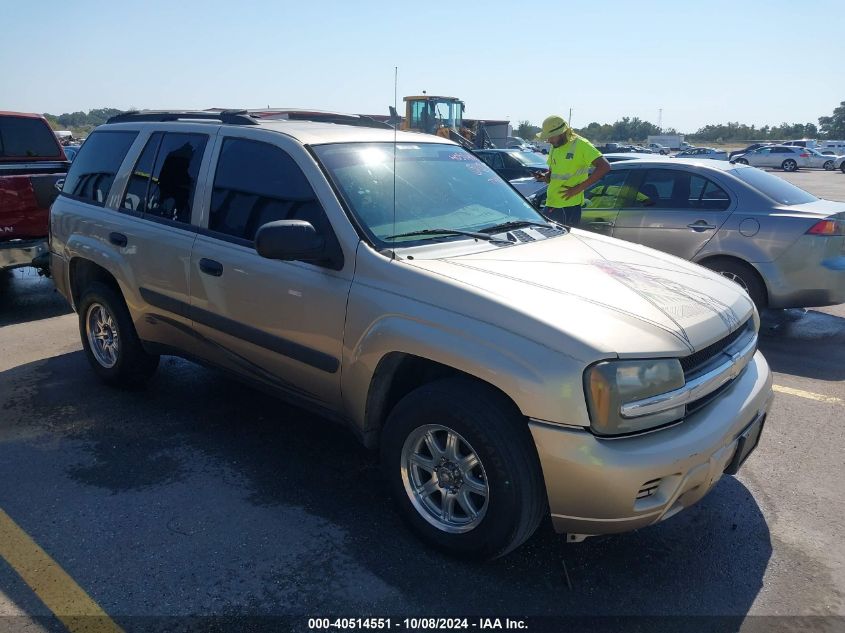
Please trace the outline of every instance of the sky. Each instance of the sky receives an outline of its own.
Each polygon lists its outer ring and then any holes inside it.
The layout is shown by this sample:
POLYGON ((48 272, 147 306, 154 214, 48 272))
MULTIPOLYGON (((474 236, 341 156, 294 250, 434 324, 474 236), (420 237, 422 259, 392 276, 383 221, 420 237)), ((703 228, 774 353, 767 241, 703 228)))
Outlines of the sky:
POLYGON ((845 99, 845 4, 840 0, 609 0, 589 2, 525 2, 497 0, 442 3, 361 1, 143 1, 43 0, 24 2, 0 0, 0 110, 60 113, 103 107, 128 108, 297 107, 385 115, 394 99, 394 67, 398 67, 398 97, 422 92, 463 98, 468 118, 526 120, 538 125, 549 114, 572 115, 573 127, 637 116, 661 125, 689 133, 708 123, 740 122, 750 124, 815 123, 845 99))

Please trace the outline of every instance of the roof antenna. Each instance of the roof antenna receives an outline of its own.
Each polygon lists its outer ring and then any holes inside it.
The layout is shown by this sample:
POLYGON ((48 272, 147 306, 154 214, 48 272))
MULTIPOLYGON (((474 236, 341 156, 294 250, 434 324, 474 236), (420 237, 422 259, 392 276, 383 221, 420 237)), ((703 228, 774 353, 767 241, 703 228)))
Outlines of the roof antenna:
MULTIPOLYGON (((397 129, 401 122, 397 121, 394 125, 393 160, 393 229, 391 235, 396 235, 396 175, 397 129)), ((398 103, 398 66, 394 66, 394 111, 397 111, 398 103)), ((391 259, 395 260, 395 246, 391 250, 391 259)))

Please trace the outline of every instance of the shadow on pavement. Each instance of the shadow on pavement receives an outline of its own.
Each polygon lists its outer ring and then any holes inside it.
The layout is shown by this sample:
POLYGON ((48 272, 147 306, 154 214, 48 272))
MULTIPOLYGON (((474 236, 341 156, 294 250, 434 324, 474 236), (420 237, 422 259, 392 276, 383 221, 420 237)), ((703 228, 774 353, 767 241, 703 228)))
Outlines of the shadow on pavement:
POLYGON ((211 371, 168 357, 145 391, 123 392, 99 385, 80 351, 0 372, 0 395, 5 421, 0 424, 0 478, 10 478, 0 502, 27 524, 43 531, 59 561, 70 561, 70 573, 103 588, 100 600, 110 613, 139 614, 179 612, 233 615, 301 614, 454 615, 731 615, 713 630, 736 630, 759 592, 772 549, 768 525, 753 497, 740 481, 726 476, 701 503, 660 525, 631 533, 566 545, 546 521, 530 542, 503 559, 481 564, 453 560, 422 546, 398 519, 375 462, 348 431, 211 371), (52 504, 54 517, 74 538, 56 537, 39 517, 52 504), (223 603, 203 601, 207 593, 225 589, 223 603), (186 566, 198 588, 184 594, 186 566))
POLYGON ((59 294, 51 280, 45 277, 40 277, 34 268, 21 268, 8 271, 0 271, 0 327, 54 317, 70 313, 72 309, 65 299, 59 294))
POLYGON ((845 347, 845 318, 813 310, 791 309, 766 311, 761 318, 761 333, 759 346, 774 372, 828 381, 845 381, 845 365, 842 361, 842 351, 845 347))

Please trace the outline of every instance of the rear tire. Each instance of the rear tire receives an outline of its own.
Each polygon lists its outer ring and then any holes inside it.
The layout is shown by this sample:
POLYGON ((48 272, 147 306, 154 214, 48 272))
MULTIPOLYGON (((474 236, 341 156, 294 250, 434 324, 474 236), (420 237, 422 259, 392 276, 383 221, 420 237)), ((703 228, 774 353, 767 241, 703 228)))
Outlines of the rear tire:
POLYGON ((845 174, 845 161, 842 161, 844 162, 840 165, 840 169, 843 174, 845 174))
POLYGON ((828 160, 823 164, 823 168, 828 171, 832 171, 834 168, 834 161, 832 160, 828 160))
POLYGON ((122 296, 109 286, 95 281, 85 289, 78 307, 80 333, 85 354, 95 373, 107 384, 126 387, 142 384, 154 374, 159 362, 159 356, 148 354, 142 346, 122 296))
POLYGON ((427 543, 450 554, 473 559, 492 559, 510 552, 532 535, 546 513, 547 497, 535 445, 525 420, 513 403, 493 388, 469 378, 446 378, 420 387, 404 397, 390 413, 382 434, 381 458, 384 475, 402 517, 416 534, 427 543))
POLYGON ((798 166, 796 161, 792 159, 788 159, 782 162, 782 169, 787 172, 793 172, 798 170, 798 166))
POLYGON ((703 263, 705 267, 730 279, 742 287, 747 293, 759 311, 763 310, 767 303, 767 294, 765 285, 757 272, 748 264, 729 258, 715 258, 703 263))

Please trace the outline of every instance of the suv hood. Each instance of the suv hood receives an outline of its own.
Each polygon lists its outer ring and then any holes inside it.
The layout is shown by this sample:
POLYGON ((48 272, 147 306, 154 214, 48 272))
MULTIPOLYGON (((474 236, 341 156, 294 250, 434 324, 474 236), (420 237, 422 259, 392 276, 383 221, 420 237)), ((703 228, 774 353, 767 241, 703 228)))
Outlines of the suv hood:
MULTIPOLYGON (((495 310, 483 301, 474 311, 471 300, 445 307, 489 321, 572 356, 595 360, 595 355, 627 357, 685 356, 726 336, 755 313, 752 301, 738 285, 707 269, 658 251, 616 239, 576 230, 563 236, 477 253, 428 259, 417 258, 407 263, 471 288, 495 301, 495 310)), ((441 306, 450 302, 451 293, 445 292, 436 298, 441 306)))

